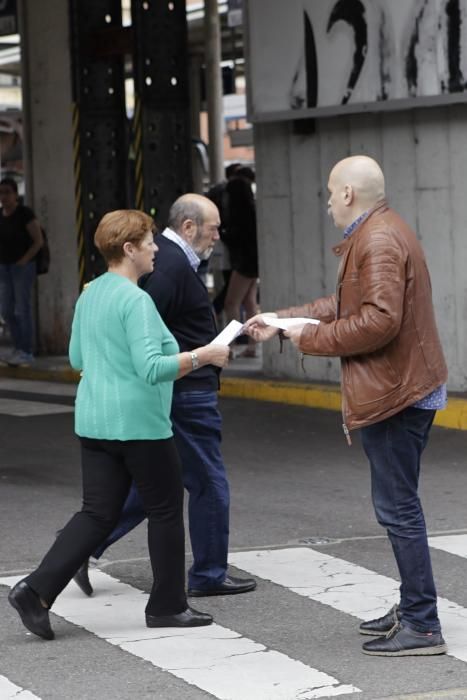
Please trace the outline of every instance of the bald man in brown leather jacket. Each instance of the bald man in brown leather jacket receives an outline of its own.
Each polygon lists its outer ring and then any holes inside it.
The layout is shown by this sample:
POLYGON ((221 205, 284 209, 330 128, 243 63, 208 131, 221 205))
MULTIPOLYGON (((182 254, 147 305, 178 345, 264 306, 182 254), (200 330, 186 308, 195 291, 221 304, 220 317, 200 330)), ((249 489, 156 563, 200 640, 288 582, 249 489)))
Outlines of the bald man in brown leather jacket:
MULTIPOLYGON (((378 522, 386 528, 398 565, 401 581, 401 600, 384 617, 362 623, 360 633, 379 637, 362 645, 364 653, 385 656, 428 655, 446 653, 437 612, 436 595, 423 513, 418 494, 420 461, 436 411, 445 406, 447 370, 436 325, 431 295, 431 284, 424 254, 415 234, 403 219, 386 204, 384 176, 378 164, 367 156, 355 156, 339 162, 330 173, 328 210, 336 226, 344 230, 344 239, 333 251, 340 259, 336 294, 299 307, 293 307, 274 312, 277 317, 308 317, 318 319, 320 324, 299 324, 285 333, 303 354, 341 357, 343 428, 350 445, 350 431, 360 427, 363 446, 370 462, 373 502, 378 522)), ((248 321, 248 331, 257 340, 267 340, 279 331, 265 324, 262 314, 248 321)))

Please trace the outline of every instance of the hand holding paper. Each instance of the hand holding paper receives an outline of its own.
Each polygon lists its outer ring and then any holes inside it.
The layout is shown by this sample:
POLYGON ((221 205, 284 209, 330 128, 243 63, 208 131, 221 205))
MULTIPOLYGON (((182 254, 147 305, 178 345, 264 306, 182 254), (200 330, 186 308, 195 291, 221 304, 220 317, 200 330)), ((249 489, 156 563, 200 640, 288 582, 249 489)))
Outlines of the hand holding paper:
POLYGON ((291 328, 298 326, 302 326, 309 323, 317 325, 321 322, 318 319, 302 317, 280 318, 269 316, 264 315, 263 318, 265 325, 271 326, 287 331, 291 328))
POLYGON ((210 344, 221 345, 228 345, 240 335, 242 334, 244 328, 243 324, 233 319, 216 337, 212 340, 210 344))
POLYGON ((244 331, 253 337, 256 341, 263 341, 268 340, 278 333, 279 330, 283 330, 288 337, 292 337, 286 332, 292 329, 302 329, 304 324, 309 323, 318 325, 320 321, 316 319, 302 317, 296 318, 279 318, 274 314, 260 314, 248 320, 244 327, 244 331))

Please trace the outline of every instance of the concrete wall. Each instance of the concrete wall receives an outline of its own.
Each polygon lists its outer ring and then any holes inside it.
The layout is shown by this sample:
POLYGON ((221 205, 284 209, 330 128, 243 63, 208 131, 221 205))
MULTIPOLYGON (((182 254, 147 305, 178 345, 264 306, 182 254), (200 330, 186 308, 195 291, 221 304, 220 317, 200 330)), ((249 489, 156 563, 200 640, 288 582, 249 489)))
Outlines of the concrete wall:
MULTIPOLYGON (((261 124, 254 126, 257 163, 261 298, 261 309, 265 311, 307 301, 334 291, 338 263, 330 248, 342 238, 326 214, 328 173, 336 161, 349 155, 364 153, 376 158, 386 174, 388 199, 391 205, 401 213, 416 230, 425 250, 432 277, 433 293, 439 328, 450 372, 449 388, 454 391, 467 391, 467 105, 373 115, 356 115, 316 120, 314 134, 300 135, 294 133, 291 122, 261 124)), ((338 361, 321 358, 305 358, 305 376, 297 353, 289 347, 281 356, 274 341, 264 346, 264 370, 272 376, 303 380, 337 381, 339 374, 338 361)))
POLYGON ((74 304, 78 294, 78 277, 74 195, 71 74, 70 67, 68 3, 61 0, 22 0, 19 4, 23 60, 23 96, 26 142, 27 202, 32 206, 41 223, 47 230, 52 259, 50 272, 38 278, 38 318, 40 348, 47 353, 66 353, 74 304))

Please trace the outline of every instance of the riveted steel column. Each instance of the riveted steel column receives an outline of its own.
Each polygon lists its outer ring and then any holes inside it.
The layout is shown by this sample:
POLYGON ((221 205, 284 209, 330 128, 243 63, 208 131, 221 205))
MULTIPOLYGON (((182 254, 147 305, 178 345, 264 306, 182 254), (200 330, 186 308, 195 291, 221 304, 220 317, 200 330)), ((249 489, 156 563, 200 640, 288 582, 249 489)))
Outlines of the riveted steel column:
POLYGON ((97 224, 103 214, 110 210, 126 207, 126 173, 127 151, 125 122, 126 118, 124 84, 123 53, 114 51, 112 45, 112 37, 121 30, 121 0, 69 0, 73 86, 73 116, 75 195, 80 279, 81 284, 101 273, 105 266, 92 241, 97 224))
POLYGON ((132 19, 134 38, 133 66, 135 85, 135 105, 136 205, 154 216, 160 225, 165 224, 169 207, 179 195, 190 190, 192 186, 191 171, 191 146, 189 112, 188 61, 186 12, 185 0, 132 0, 132 19), (140 169, 138 165, 138 142, 141 146, 140 169))

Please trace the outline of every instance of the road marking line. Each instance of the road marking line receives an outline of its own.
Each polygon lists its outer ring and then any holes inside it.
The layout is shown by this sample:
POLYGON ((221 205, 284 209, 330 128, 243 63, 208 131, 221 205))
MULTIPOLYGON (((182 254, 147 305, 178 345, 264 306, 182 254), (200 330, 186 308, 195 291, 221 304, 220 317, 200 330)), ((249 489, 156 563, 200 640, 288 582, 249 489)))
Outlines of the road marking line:
MULTIPOLYGON (((53 606, 53 612, 74 624, 82 627, 108 642, 192 684, 222 700, 304 700, 333 697, 362 691, 351 685, 343 685, 335 678, 217 624, 199 628, 185 629, 168 628, 150 629, 144 627, 144 606, 148 595, 100 571, 93 570, 93 585, 98 592, 95 597, 84 600, 80 592, 73 583, 62 593, 53 606)), ((0 578, 0 585, 13 586, 21 577, 0 578)))
POLYGON ((46 382, 35 380, 14 379, 0 378, 0 390, 8 390, 17 392, 47 395, 61 395, 75 397, 77 388, 76 385, 62 384, 55 382, 46 382))
POLYGON ((0 675, 0 696, 1 700, 40 700, 40 698, 29 691, 25 690, 11 682, 4 676, 0 675))
POLYGON ((0 414, 9 415, 19 417, 27 417, 41 415, 46 415, 64 413, 72 413, 75 407, 59 404, 12 399, 0 398, 0 414))
POLYGON ((418 693, 412 693, 388 697, 386 697, 382 700, 441 700, 444 698, 447 700, 451 700, 458 697, 464 700, 467 696, 467 687, 461 688, 430 691, 418 693))
POLYGON ((429 537, 429 546, 463 558, 467 558, 467 534, 460 534, 458 535, 446 535, 433 537, 429 537))
MULTIPOLYGON (((300 595, 332 607, 360 619, 372 619, 383 615, 399 598, 399 582, 349 562, 312 549, 294 548, 282 550, 240 552, 228 555, 230 563, 245 571, 285 587, 300 595)), ((443 634, 448 645, 448 654, 467 663, 467 609, 444 598, 438 598, 438 608, 443 628, 443 634)))

